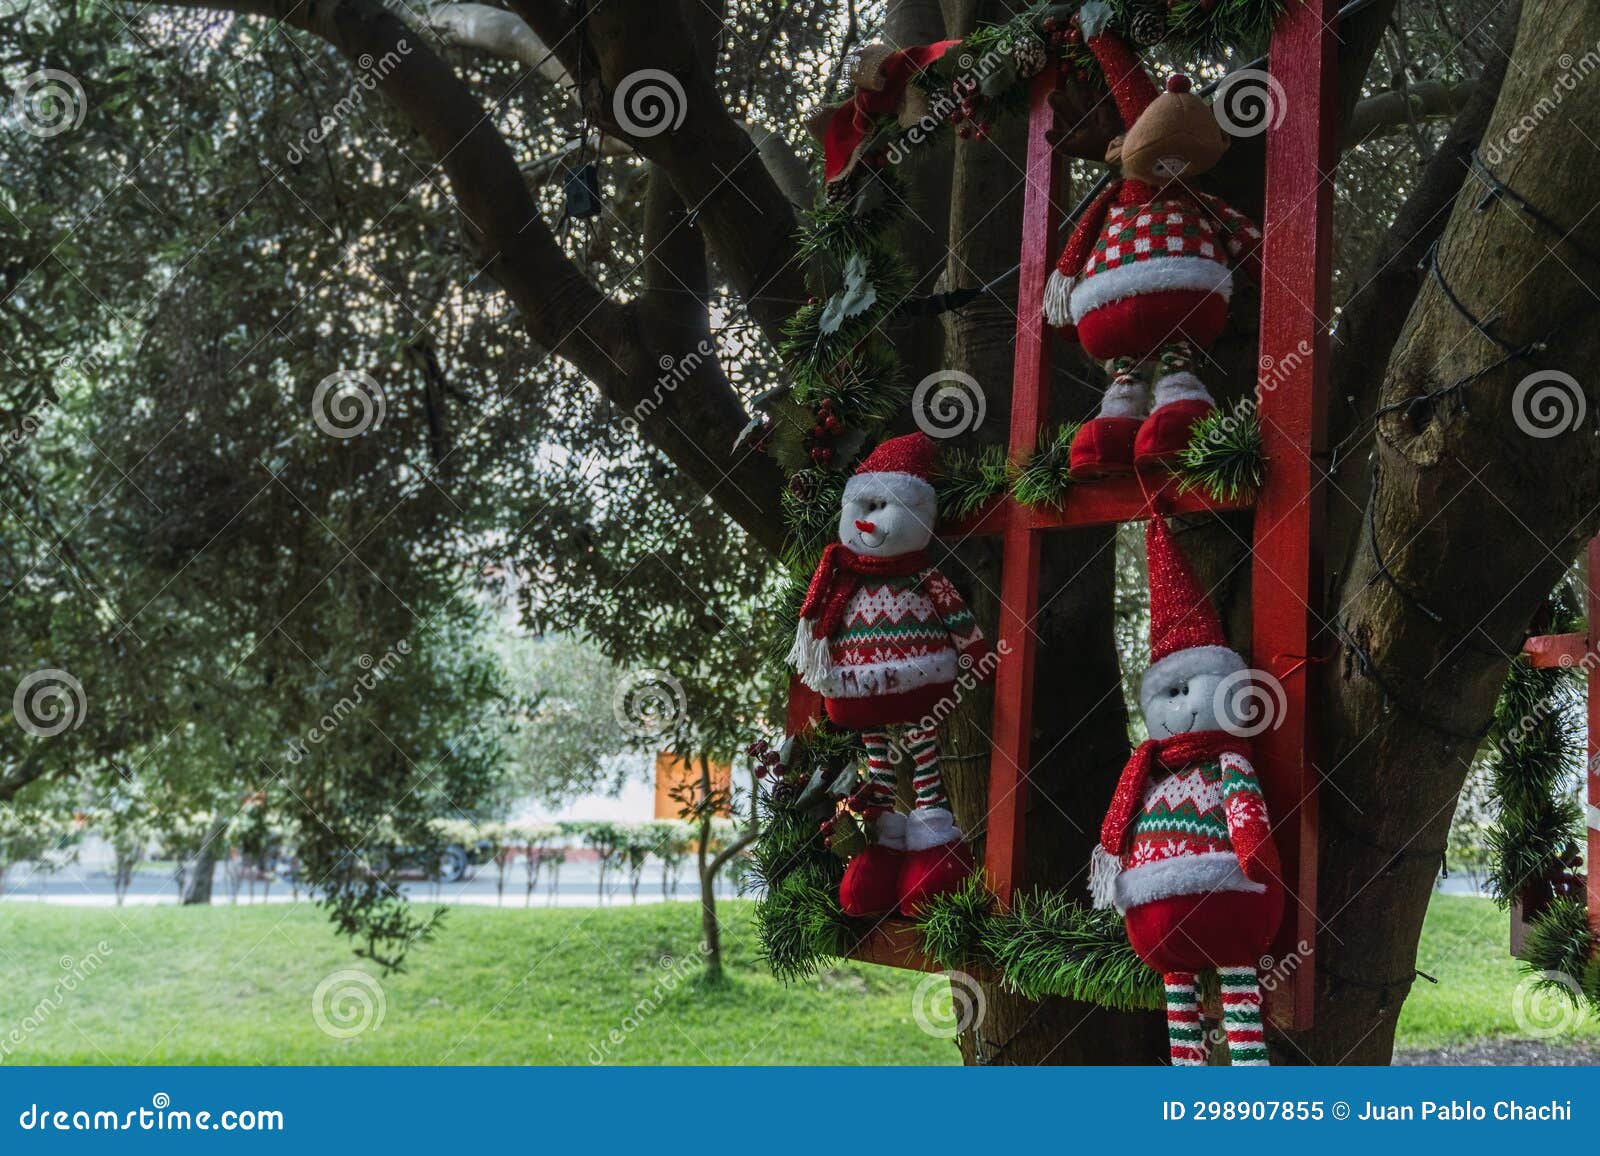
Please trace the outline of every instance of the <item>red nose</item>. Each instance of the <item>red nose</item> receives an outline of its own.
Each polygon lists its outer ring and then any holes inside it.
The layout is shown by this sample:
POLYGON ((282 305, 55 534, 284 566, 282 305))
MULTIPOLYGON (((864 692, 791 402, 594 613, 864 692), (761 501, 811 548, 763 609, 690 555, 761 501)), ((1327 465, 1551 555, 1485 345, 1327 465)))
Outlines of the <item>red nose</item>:
POLYGON ((877 529, 874 522, 857 520, 855 523, 857 530, 863 533, 873 533, 877 529))

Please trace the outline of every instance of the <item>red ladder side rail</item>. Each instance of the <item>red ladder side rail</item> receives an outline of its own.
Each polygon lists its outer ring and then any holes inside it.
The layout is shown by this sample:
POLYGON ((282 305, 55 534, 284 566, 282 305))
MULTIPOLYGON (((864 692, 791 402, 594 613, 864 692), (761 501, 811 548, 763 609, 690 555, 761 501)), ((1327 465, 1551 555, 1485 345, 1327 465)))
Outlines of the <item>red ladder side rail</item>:
MULTIPOLYGON (((1578 667, 1586 673, 1587 760, 1586 769, 1587 869, 1586 897, 1589 922, 1596 935, 1600 937, 1600 660, 1600 566, 1600 536, 1589 543, 1587 554, 1586 593, 1586 633, 1529 637, 1523 650, 1536 668, 1578 667)), ((1521 922, 1520 902, 1512 913, 1512 953, 1520 953, 1525 925, 1521 922)))
MULTIPOLYGON (((1003 507, 1001 584, 996 646, 1001 657, 995 673, 991 764, 988 790, 985 859, 989 882, 1002 904, 1007 904, 1023 867, 1036 647, 1033 621, 1038 609, 1041 540, 1018 504, 1008 500, 1003 507)), ((1031 83, 1016 339, 1009 444, 1011 461, 1021 463, 1032 454, 1041 425, 1046 421, 1051 360, 1051 336, 1036 303, 1042 300, 1061 215, 1057 202, 1062 167, 1045 135, 1053 127, 1054 110, 1047 98, 1059 83, 1059 70, 1049 67, 1031 83)))
POLYGON ((1260 354, 1259 405, 1267 476, 1256 503, 1252 588, 1253 662, 1282 683, 1286 708, 1278 725, 1253 739, 1292 902, 1273 953, 1283 977, 1269 992, 1269 1014, 1282 1028, 1303 1029, 1311 1025, 1314 994, 1317 834, 1314 693, 1322 609, 1327 376, 1332 254, 1331 235, 1336 118, 1334 0, 1308 0, 1288 8, 1274 31, 1270 54, 1283 120, 1267 136, 1260 354))

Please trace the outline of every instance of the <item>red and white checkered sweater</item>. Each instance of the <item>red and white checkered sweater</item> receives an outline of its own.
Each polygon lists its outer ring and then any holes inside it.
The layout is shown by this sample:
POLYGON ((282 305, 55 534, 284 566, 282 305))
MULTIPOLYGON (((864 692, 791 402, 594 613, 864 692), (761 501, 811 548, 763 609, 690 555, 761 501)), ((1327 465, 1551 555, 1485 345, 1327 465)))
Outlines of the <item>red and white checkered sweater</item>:
POLYGON ((1135 180, 1114 183, 1097 198, 1079 221, 1058 262, 1045 295, 1045 316, 1053 326, 1078 325, 1091 311, 1127 297, 1178 290, 1214 292, 1231 297, 1233 268, 1238 268, 1253 280, 1259 280, 1261 231, 1253 221, 1217 197, 1181 190, 1158 190, 1135 180))
POLYGON ((909 575, 860 577, 840 626, 828 638, 832 670, 821 689, 830 719, 838 725, 860 729, 921 719, 950 689, 961 672, 981 662, 988 648, 977 622, 953 584, 934 568, 909 575))

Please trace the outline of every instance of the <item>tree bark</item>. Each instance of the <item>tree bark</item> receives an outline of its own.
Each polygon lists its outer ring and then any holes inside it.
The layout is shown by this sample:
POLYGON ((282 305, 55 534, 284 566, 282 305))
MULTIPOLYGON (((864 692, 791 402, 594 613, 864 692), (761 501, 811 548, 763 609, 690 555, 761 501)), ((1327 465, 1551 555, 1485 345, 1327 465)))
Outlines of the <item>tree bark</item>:
MULTIPOLYGON (((1317 1026, 1279 1050, 1276 1057, 1320 1063, 1386 1063, 1391 1056, 1396 1018, 1413 978, 1418 938, 1455 802, 1508 667, 1538 606, 1599 524, 1600 458, 1590 428, 1561 427, 1553 437, 1530 436, 1530 405, 1517 403, 1517 385, 1537 369, 1590 365, 1600 350, 1590 278, 1600 241, 1589 141, 1600 128, 1600 94, 1589 84, 1563 88, 1561 58, 1578 59, 1600 40, 1600 11, 1580 0, 1532 0, 1523 7, 1514 56, 1484 139, 1503 142, 1555 92, 1560 102, 1500 164, 1495 174, 1572 232, 1566 236, 1536 224, 1505 198, 1479 208, 1485 186, 1476 180, 1461 191, 1439 245, 1439 267, 1451 291, 1497 338, 1514 346, 1543 341, 1545 347, 1519 359, 1473 325, 1434 278, 1422 288, 1382 380, 1372 490, 1366 501, 1367 531, 1356 535, 1331 604, 1338 653, 1329 673, 1321 792, 1317 1026)), ((1586 389, 1566 395, 1572 407, 1594 404, 1586 389)))
POLYGON ((215 870, 220 857, 227 849, 225 834, 229 824, 229 817, 218 814, 211 822, 196 854, 185 885, 182 889, 181 905, 210 905, 212 898, 215 870))

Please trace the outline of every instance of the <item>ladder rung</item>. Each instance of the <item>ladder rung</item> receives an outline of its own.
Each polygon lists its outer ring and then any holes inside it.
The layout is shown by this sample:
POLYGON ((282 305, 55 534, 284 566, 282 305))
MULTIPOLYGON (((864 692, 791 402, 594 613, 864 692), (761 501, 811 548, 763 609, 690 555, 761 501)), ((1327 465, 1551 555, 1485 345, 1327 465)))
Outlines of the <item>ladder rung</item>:
POLYGON ((1165 474, 1159 481, 1146 477, 1142 488, 1138 477, 1123 477, 1072 485, 1061 507, 1024 506, 1008 494, 997 497, 966 517, 941 523, 939 533, 947 538, 1003 533, 1011 519, 1020 517, 1025 530, 1050 530, 1080 528, 1145 520, 1149 516, 1151 497, 1158 495, 1166 514, 1190 514, 1248 509, 1255 503, 1252 497, 1220 501, 1197 489, 1181 493, 1177 478, 1165 474))

